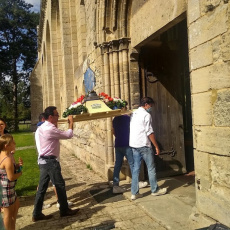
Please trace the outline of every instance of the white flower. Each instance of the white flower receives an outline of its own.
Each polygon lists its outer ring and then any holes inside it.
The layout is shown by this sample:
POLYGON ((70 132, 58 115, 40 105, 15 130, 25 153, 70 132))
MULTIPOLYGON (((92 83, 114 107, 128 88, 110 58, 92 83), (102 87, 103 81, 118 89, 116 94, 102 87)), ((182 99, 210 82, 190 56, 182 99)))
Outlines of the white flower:
POLYGON ((82 104, 79 102, 75 104, 71 104, 69 108, 69 109, 76 108, 82 104))

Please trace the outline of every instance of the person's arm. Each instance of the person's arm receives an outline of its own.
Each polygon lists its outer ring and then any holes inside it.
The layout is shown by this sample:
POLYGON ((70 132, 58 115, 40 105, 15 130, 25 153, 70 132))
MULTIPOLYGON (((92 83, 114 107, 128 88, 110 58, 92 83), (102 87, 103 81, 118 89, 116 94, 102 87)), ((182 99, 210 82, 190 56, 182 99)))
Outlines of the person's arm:
POLYGON ((117 119, 119 118, 115 117, 112 121, 112 133, 116 138, 115 128, 116 130, 115 126, 116 128, 119 124, 117 119))
POLYGON ((112 129, 112 133, 115 137, 115 131, 113 127, 112 129))
POLYGON ((73 131, 73 116, 71 115, 68 116, 69 129, 72 129, 73 131))
POLYGON ((156 150, 156 155, 159 155, 160 154, 160 150, 155 137, 154 133, 152 133, 148 136, 150 140, 154 146, 156 150))
POLYGON ((5 168, 7 175, 7 177, 9 181, 13 181, 19 178, 22 174, 22 172, 16 173, 15 175, 14 170, 14 166, 12 161, 10 157, 9 157, 4 160, 4 164, 3 164, 5 168))
POLYGON ((13 163, 16 167, 16 169, 18 169, 23 166, 23 159, 22 161, 21 157, 19 157, 19 161, 17 164, 15 161, 14 155, 14 151, 12 151, 9 156, 11 159, 13 163))
POLYGON ((159 155, 160 154, 160 150, 156 140, 154 132, 152 126, 152 119, 150 114, 148 113, 147 113, 144 119, 145 123, 145 130, 148 137, 154 146, 156 150, 156 155, 159 155))

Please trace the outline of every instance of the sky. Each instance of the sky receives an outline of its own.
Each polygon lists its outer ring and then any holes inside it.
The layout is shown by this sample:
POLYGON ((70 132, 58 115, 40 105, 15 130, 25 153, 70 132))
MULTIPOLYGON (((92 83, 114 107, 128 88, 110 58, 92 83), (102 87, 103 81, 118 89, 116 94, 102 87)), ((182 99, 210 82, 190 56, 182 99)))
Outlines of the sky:
POLYGON ((35 7, 31 8, 32 11, 39 12, 40 10, 40 0, 23 0, 27 3, 29 3, 33 5, 35 7))

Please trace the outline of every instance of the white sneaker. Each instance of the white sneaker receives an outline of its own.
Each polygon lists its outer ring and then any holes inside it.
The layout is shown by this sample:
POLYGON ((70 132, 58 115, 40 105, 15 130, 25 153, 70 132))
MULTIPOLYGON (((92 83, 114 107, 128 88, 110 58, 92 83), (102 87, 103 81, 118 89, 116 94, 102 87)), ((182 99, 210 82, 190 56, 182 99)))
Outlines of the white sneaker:
POLYGON ((163 195, 167 193, 167 188, 161 188, 163 189, 158 189, 157 192, 153 193, 151 193, 151 195, 156 196, 158 196, 163 195))
MULTIPOLYGON (((68 205, 68 206, 72 206, 73 204, 73 202, 69 201, 67 201, 68 205)), ((57 201, 56 207, 59 208, 60 206, 60 205, 57 201)))
POLYGON ((125 189, 119 186, 113 186, 113 192, 114 194, 123 193, 126 191, 125 189))
POLYGON ((43 210, 51 207, 51 204, 44 204, 44 202, 42 208, 43 210))
POLYGON ((148 186, 148 184, 149 183, 140 181, 139 184, 139 189, 144 188, 148 186))
POLYGON ((67 200, 68 206, 72 206, 73 204, 73 202, 67 200))
POLYGON ((131 200, 135 200, 139 198, 143 197, 143 195, 138 193, 139 194, 134 195, 131 195, 131 200))

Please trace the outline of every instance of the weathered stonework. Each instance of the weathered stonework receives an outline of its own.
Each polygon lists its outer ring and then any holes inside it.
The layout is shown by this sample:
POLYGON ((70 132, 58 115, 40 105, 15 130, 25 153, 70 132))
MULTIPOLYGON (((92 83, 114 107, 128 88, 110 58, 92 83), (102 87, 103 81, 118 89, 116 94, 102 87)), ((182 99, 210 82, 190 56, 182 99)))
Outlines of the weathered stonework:
POLYGON ((199 125, 212 125, 212 93, 211 91, 203 93, 197 94, 195 94, 192 98, 192 104, 197 106, 194 106, 193 115, 193 120, 194 124, 199 125))
MULTIPOLYGON (((230 1, 226 0, 171 0, 166 2, 159 0, 140 0, 136 1, 128 0, 116 0, 112 1, 98 0, 41 0, 41 15, 38 36, 38 61, 31 76, 31 96, 32 124, 35 129, 38 116, 46 106, 53 105, 57 106, 60 115, 74 101, 85 92, 83 81, 85 71, 90 67, 95 74, 96 82, 95 89, 97 93, 102 92, 127 100, 130 108, 136 108, 143 93, 143 88, 139 63, 141 49, 144 44, 155 43, 152 45, 158 48, 162 45, 159 39, 161 34, 183 20, 187 23, 188 40, 189 74, 191 85, 194 160, 196 177, 196 208, 191 219, 196 227, 207 227, 208 223, 212 223, 218 221, 230 227, 230 203, 229 199, 230 193, 229 165, 230 157, 230 115, 230 23, 230 1)), ((72 153, 107 179, 111 181, 114 164, 114 151, 111 118, 98 120, 74 123, 74 139, 61 142, 72 153)), ((130 180, 130 174, 126 163, 121 171, 121 179, 130 180)), ((66 129, 67 125, 61 123, 60 128, 66 129)), ((172 43, 171 49, 175 49, 172 43)))
POLYGON ((195 164, 197 184, 197 208, 200 212, 229 226, 229 205, 228 198, 230 193, 229 186, 229 173, 227 169, 230 155, 229 149, 230 143, 229 114, 229 86, 230 82, 229 71, 229 37, 227 38, 229 31, 229 5, 228 1, 222 1, 199 1, 199 8, 191 3, 196 1, 189 1, 192 7, 191 16, 188 7, 189 29, 190 59, 191 79, 191 87, 193 102, 194 145, 196 149, 195 154, 195 164), (200 17, 197 15, 200 10, 200 17))
MULTIPOLYGON (((212 11, 208 12, 191 24, 191 28, 190 29, 192 32, 189 37, 190 46, 190 50, 191 49, 209 41, 218 36, 222 34, 227 32, 228 26, 227 28, 228 16, 227 14, 228 6, 226 3, 224 6, 218 7, 212 11)), ((200 0, 200 4, 202 7, 204 3, 202 4, 200 0)))
POLYGON ((190 55, 191 60, 190 63, 190 69, 193 70, 201 68, 212 64, 213 62, 212 51, 212 47, 211 42, 207 42, 191 50, 190 55))
POLYGON ((214 122, 215 126, 219 126, 228 127, 230 126, 230 121, 229 117, 230 111, 230 90, 223 90, 218 93, 216 101, 214 107, 214 111, 213 111, 215 119, 214 122))
POLYGON ((132 25, 130 29, 131 33, 133 47, 137 46, 140 43, 146 39, 151 37, 157 33, 162 30, 163 27, 165 31, 167 29, 165 27, 169 26, 168 24, 177 19, 181 14, 185 13, 186 9, 186 1, 182 0, 172 0, 167 2, 167 4, 163 1, 148 1, 141 0, 137 1, 132 1, 132 13, 133 11, 131 22, 132 20, 132 25), (147 29, 143 29, 143 25, 145 25, 147 29))

